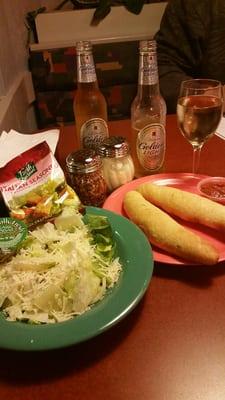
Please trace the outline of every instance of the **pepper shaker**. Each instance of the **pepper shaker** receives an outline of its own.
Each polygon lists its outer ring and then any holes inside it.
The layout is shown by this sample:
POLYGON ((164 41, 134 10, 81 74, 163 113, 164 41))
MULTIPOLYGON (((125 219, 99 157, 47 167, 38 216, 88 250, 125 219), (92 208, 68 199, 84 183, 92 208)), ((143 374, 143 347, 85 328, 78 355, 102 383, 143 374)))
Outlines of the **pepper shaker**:
POLYGON ((122 185, 132 180, 134 176, 134 166, 133 161, 131 157, 128 144, 126 140, 121 136, 111 136, 103 141, 99 146, 97 150, 98 154, 102 157, 103 167, 103 173, 108 189, 110 192, 122 185))
POLYGON ((102 169, 102 161, 100 156, 92 149, 82 149, 71 153, 67 156, 66 161, 67 169, 69 174, 70 184, 77 194, 81 202, 85 205, 89 205, 99 207, 103 204, 107 194, 107 188, 106 183, 103 176, 102 169))

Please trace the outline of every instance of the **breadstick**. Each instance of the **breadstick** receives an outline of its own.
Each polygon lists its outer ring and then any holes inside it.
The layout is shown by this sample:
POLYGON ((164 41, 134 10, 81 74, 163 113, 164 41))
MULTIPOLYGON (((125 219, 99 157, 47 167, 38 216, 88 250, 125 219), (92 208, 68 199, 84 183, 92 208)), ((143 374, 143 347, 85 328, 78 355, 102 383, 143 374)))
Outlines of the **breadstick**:
POLYGON ((225 231, 225 207, 222 205, 199 195, 188 192, 175 188, 157 185, 150 183, 146 183, 138 186, 137 191, 142 194, 144 198, 165 211, 184 220, 207 226, 218 230, 225 231))
POLYGON ((142 195, 136 191, 131 191, 126 193, 123 204, 126 212, 129 218, 142 229, 152 244, 172 254, 191 262, 199 264, 212 265, 218 263, 219 255, 215 247, 211 245, 208 241, 195 234, 182 226, 166 213, 144 199, 142 195))

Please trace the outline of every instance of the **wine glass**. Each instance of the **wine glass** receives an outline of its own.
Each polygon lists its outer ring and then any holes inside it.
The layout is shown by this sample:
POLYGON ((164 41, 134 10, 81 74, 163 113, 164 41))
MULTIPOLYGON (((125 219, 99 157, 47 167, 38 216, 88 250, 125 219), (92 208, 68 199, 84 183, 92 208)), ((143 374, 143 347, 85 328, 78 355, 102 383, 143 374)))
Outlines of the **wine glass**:
POLYGON ((223 94, 222 85, 220 81, 209 79, 191 79, 182 82, 181 85, 177 105, 177 117, 179 129, 185 138, 190 142, 193 147, 193 157, 192 172, 195 174, 198 170, 201 150, 203 145, 215 132, 222 116, 223 106, 223 94))

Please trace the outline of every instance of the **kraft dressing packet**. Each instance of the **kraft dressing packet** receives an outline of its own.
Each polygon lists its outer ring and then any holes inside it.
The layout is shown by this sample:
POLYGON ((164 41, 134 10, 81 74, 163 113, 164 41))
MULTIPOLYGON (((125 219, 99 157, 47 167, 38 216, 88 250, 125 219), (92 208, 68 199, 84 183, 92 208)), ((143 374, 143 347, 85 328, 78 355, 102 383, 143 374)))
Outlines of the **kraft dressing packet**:
POLYGON ((78 208, 80 203, 79 198, 71 188, 67 185, 63 171, 54 156, 47 143, 44 141, 19 155, 7 163, 4 167, 0 168, 0 190, 5 203, 9 210, 10 216, 25 222, 28 226, 32 228, 38 224, 50 219, 57 215, 61 212, 64 205, 73 205, 78 208))

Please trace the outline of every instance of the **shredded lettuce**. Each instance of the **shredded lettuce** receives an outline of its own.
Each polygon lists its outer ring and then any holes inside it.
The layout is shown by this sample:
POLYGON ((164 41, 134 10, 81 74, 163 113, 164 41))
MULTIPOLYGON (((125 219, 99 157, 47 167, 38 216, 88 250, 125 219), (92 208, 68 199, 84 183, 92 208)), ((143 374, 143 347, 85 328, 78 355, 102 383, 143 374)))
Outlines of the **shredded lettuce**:
POLYGON ((9 261, 0 266, 0 307, 8 320, 13 321, 19 320, 34 323, 53 323, 67 320, 88 310, 90 306, 103 298, 108 288, 113 286, 118 280, 121 270, 121 265, 115 251, 116 247, 110 223, 106 217, 86 214, 84 218, 75 208, 67 207, 52 223, 48 222, 32 231, 31 231, 16 255, 9 261))

